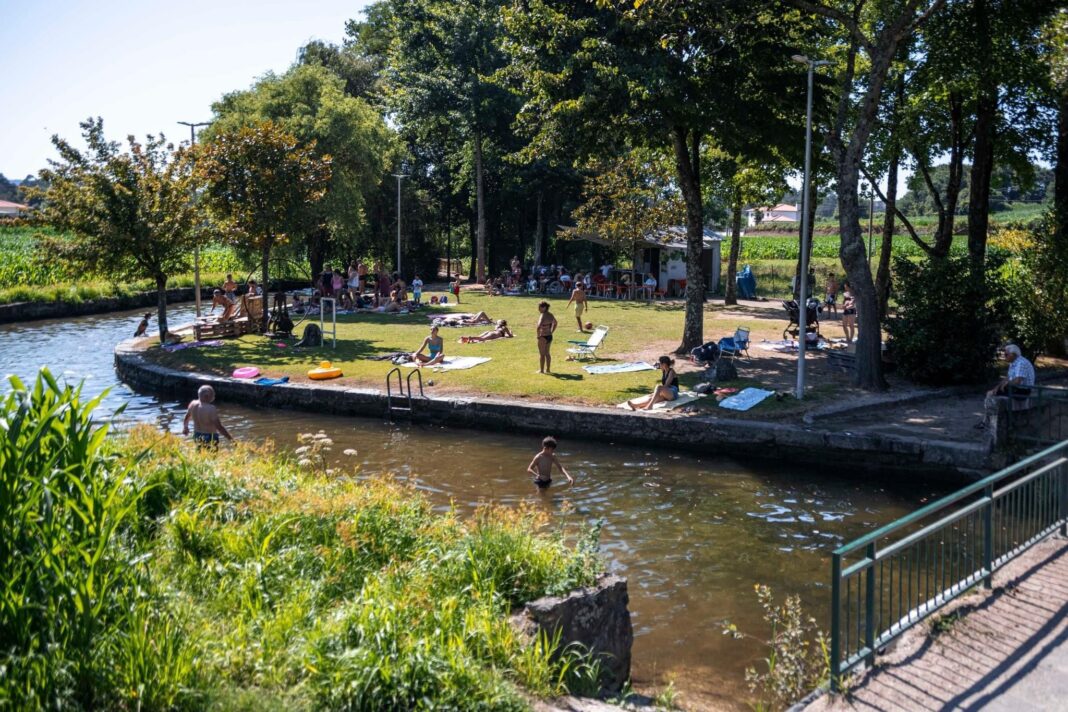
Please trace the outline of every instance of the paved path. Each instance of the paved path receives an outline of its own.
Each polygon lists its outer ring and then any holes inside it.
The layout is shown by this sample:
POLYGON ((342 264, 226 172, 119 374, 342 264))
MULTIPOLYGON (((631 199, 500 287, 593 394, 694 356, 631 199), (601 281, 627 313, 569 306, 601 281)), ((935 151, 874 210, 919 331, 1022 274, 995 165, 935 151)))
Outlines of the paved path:
POLYGON ((995 577, 995 593, 975 596, 961 603, 955 611, 962 616, 938 634, 930 634, 927 626, 918 626, 887 654, 878 659, 875 670, 858 681, 848 697, 822 698, 807 707, 805 712, 858 710, 866 712, 879 711, 989 710, 1010 712, 1068 710, 1068 539, 1054 538, 1038 545, 995 577))

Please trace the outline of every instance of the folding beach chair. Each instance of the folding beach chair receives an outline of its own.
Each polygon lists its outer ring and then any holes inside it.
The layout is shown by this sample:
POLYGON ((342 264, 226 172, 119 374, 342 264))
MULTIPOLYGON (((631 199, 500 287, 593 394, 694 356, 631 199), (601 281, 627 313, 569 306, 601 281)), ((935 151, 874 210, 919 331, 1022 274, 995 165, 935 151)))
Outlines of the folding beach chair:
POLYGON ((597 350, 605 338, 609 330, 607 326, 599 325, 594 330, 588 340, 582 341, 569 340, 569 343, 575 345, 567 350, 567 352, 574 355, 577 360, 584 360, 588 358, 595 358, 597 350))
POLYGON ((739 353, 745 353, 747 359, 751 360, 748 353, 748 348, 750 336, 750 329, 745 327, 737 327, 735 334, 731 337, 725 337, 721 339, 718 344, 721 357, 728 358, 732 362, 739 353))

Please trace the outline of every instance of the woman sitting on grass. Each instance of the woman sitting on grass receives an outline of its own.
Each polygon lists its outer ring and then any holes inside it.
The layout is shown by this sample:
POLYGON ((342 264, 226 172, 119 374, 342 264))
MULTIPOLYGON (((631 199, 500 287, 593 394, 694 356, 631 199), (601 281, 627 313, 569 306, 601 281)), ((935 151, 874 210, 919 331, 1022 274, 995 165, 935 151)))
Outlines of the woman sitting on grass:
POLYGON ((508 328, 506 320, 497 320, 496 327, 492 330, 486 331, 476 336, 464 336, 458 339, 458 343, 478 343, 503 338, 512 338, 513 334, 508 328))
POLYGON ((425 339, 417 351, 412 354, 412 360, 417 367, 430 366, 442 363, 444 359, 443 339, 438 334, 438 327, 434 326, 430 328, 430 333, 425 339), (424 348, 429 353, 423 354, 424 348))
POLYGON ((659 402, 675 401, 678 396, 679 390, 678 377, 673 368, 674 360, 665 355, 659 358, 658 365, 662 372, 661 383, 655 387, 651 395, 627 401, 627 405, 633 410, 643 409, 650 410, 659 402))

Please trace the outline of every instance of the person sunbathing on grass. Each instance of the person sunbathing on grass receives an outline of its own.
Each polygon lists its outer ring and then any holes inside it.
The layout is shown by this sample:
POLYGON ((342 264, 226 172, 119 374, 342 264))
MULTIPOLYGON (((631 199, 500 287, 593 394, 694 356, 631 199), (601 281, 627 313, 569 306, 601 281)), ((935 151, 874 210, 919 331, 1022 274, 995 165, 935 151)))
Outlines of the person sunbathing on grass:
POLYGON ((496 322, 496 327, 492 330, 486 331, 476 336, 464 336, 458 339, 458 343, 477 343, 504 338, 512 338, 513 334, 508 328, 506 320, 501 319, 496 322))
POLYGON ((443 326, 472 326, 492 323, 492 321, 486 312, 481 311, 477 314, 472 316, 443 316, 435 320, 440 322, 443 326))

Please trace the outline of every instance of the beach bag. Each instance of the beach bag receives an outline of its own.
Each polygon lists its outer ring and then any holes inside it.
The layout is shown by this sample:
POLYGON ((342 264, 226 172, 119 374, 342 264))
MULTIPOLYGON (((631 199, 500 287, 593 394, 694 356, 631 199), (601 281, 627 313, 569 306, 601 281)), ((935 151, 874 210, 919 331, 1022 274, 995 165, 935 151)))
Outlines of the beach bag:
POLYGON ((691 356, 694 361, 700 363, 710 363, 718 360, 720 349, 716 342, 708 342, 691 350, 691 356))

